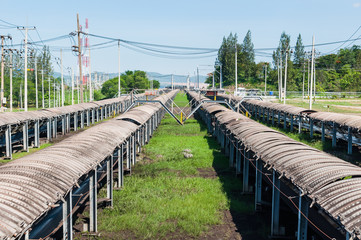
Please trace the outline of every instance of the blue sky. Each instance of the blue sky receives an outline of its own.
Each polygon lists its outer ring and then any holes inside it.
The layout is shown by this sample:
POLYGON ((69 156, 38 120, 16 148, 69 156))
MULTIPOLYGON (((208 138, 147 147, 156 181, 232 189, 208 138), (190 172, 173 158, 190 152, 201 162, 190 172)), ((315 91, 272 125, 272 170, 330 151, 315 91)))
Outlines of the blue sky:
MULTIPOLYGON (((1 19, 19 25, 27 25, 36 26, 42 38, 45 39, 70 33, 76 29, 76 15, 78 11, 82 23, 89 18, 89 32, 96 34, 136 41, 172 45, 211 48, 218 48, 222 41, 223 36, 228 36, 229 32, 237 33, 240 43, 249 28, 252 33, 252 38, 255 48, 269 48, 277 47, 282 30, 291 35, 291 42, 294 46, 298 34, 301 33, 304 44, 310 44, 314 33, 316 38, 316 43, 329 42, 347 39, 361 24, 361 0, 255 0, 251 1, 231 0, 216 1, 210 0, 154 1, 144 0, 122 1, 70 1, 66 0, 58 1, 15 1, 3 0, 1 19)), ((165 74, 188 74, 193 75, 197 65, 208 65, 214 63, 215 57, 200 59, 167 59, 154 57, 138 53, 121 47, 121 71, 135 69, 158 72, 165 74)), ((91 53, 92 71, 118 72, 118 64, 117 47, 107 49, 95 50, 91 53)), ((19 43, 23 37, 18 30, 0 29, 1 34, 11 33, 14 43, 19 43)), ((76 57, 69 52, 64 52, 64 66, 76 66, 76 57)), ((70 41, 52 42, 51 45, 70 47, 70 41)), ((339 45, 333 45, 316 49, 321 52, 328 52, 339 45)), ((30 35, 34 41, 38 40, 36 33, 30 31, 30 35)), ((90 44, 100 41, 90 37, 90 44)), ((272 61, 266 58, 256 58, 257 61, 265 60, 272 61)), ((59 56, 59 51, 53 51, 54 56, 59 56)), ((361 35, 361 30, 355 36, 361 35)), ((204 74, 209 70, 203 70, 204 74)), ((55 66, 56 71, 60 70, 55 66)), ((360 41, 354 43, 360 44, 360 41)))

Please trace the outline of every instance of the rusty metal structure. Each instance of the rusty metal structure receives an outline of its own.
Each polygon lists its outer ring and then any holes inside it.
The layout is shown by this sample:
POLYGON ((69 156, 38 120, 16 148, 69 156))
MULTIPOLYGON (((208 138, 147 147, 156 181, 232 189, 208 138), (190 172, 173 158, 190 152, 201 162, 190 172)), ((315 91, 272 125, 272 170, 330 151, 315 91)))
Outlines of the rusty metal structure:
MULTIPOLYGON (((338 158, 294 140, 283 134, 267 127, 241 114, 215 103, 206 103, 195 112, 204 120, 208 129, 217 139, 225 153, 229 158, 229 166, 235 168, 237 174, 243 175, 243 192, 254 192, 256 209, 262 204, 262 196, 265 187, 262 183, 267 182, 272 188, 272 216, 271 235, 277 238, 280 233, 280 198, 298 215, 297 239, 306 240, 308 226, 318 233, 322 239, 359 239, 361 235, 361 177, 361 168, 338 158), (251 182, 251 174, 254 178, 251 182)), ((260 101, 256 105, 252 99, 248 106, 254 116, 260 112, 260 116, 264 118, 271 117, 274 113, 305 117, 304 113, 313 119, 318 115, 313 115, 305 109, 283 106, 282 110, 280 105, 265 103, 259 107, 260 101), (255 111, 251 107, 256 107, 255 111)), ((205 97, 193 92, 188 92, 189 99, 193 99, 192 107, 196 107, 205 97)), ((321 113, 318 117, 321 121, 321 113)))
POLYGON ((308 131, 312 138, 315 131, 321 134, 322 141, 325 141, 325 136, 329 136, 332 140, 332 146, 335 147, 338 139, 347 142, 348 150, 348 154, 352 154, 352 145, 354 144, 361 145, 361 117, 359 116, 328 112, 320 112, 299 107, 288 105, 263 101, 255 99, 241 99, 243 98, 224 94, 218 96, 219 99, 225 99, 230 102, 234 106, 242 102, 242 106, 250 112, 252 116, 264 122, 276 124, 280 127, 283 123, 283 128, 292 131, 298 128, 299 133, 303 130, 308 131))
MULTIPOLYGON (((162 104, 169 106, 171 99, 175 97, 177 91, 172 91, 156 98, 162 103, 150 103, 131 109, 126 113, 81 132, 47 148, 0 166, 0 239, 44 239, 51 236, 59 229, 63 228, 63 239, 72 239, 73 213, 84 203, 90 201, 90 218, 89 231, 97 232, 97 193, 100 186, 107 185, 107 197, 111 205, 113 200, 114 170, 118 173, 116 184, 120 189, 123 185, 124 170, 131 171, 133 165, 137 162, 136 153, 140 151, 142 146, 147 143, 165 113, 162 104)), ((91 121, 95 119, 98 114, 104 117, 108 116, 112 111, 121 111, 125 106, 121 104, 120 98, 99 103, 82 104, 78 106, 33 112, 33 119, 26 115, 22 121, 40 121, 40 115, 45 123, 51 118, 72 115, 77 123, 77 113, 92 115, 91 121), (94 108, 99 110, 91 112, 94 108)), ((10 123, 5 121, 5 125, 10 123)))
MULTIPOLYGON (((32 142, 34 147, 40 147, 40 135, 46 136, 48 140, 56 138, 58 133, 65 134, 72 130, 77 132, 77 129, 82 128, 103 120, 104 119, 118 114, 125 111, 131 104, 132 100, 130 96, 122 96, 122 97, 72 105, 26 112, 8 112, 0 114, 0 147, 5 147, 5 156, 11 159, 13 150, 12 146, 15 144, 23 144, 23 150, 28 151, 30 145, 32 142)), ((133 95, 141 99, 145 98, 144 94, 133 95)))

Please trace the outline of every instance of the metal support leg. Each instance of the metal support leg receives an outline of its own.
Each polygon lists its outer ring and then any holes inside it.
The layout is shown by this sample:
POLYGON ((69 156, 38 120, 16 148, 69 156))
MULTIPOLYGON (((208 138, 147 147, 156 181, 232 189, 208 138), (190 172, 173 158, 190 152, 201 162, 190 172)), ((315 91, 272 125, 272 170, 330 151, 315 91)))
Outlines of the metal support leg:
POLYGON ((57 119, 58 121, 57 117, 55 117, 52 122, 52 128, 53 136, 52 136, 54 139, 57 138, 57 119))
POLYGON ((348 154, 351 155, 352 155, 352 128, 350 127, 348 127, 348 154))
POLYGON ((124 181, 124 177, 123 160, 123 143, 118 150, 118 188, 124 187, 123 186, 124 181))
POLYGON ((86 125, 89 126, 90 126, 90 110, 87 110, 86 113, 86 125))
POLYGON ((73 122, 74 126, 74 131, 77 131, 78 125, 78 113, 76 113, 78 112, 74 113, 74 124, 73 122))
POLYGON ((313 138, 313 119, 310 119, 310 138, 313 138))
POLYGON ((100 119, 103 120, 104 118, 104 108, 106 107, 102 107, 100 110, 100 119))
POLYGON ((259 159, 257 160, 256 161, 256 174, 255 191, 255 209, 256 211, 259 210, 261 204, 262 196, 262 175, 263 167, 262 163, 260 159, 259 159))
POLYGON ((337 125, 334 121, 333 123, 332 134, 332 147, 336 147, 336 143, 337 141, 336 137, 337 129, 337 125))
POLYGON ((72 240, 73 238, 73 230, 72 211, 72 189, 68 194, 64 200, 62 204, 63 214, 63 239, 66 240, 72 240))
POLYGON ((62 131, 62 135, 65 135, 66 131, 65 133, 66 129, 66 126, 65 115, 62 115, 61 118, 61 124, 62 126, 61 127, 62 131))
MULTIPOLYGON (((233 167, 234 165, 234 147, 232 139, 230 139, 229 142, 230 143, 229 146, 229 167, 233 167)), ((230 136, 231 138, 233 137, 231 136, 230 136)))
POLYGON ((136 163, 136 140, 135 135, 132 135, 132 164, 135 165, 136 163))
POLYGON ((243 192, 249 192, 249 152, 246 152, 246 149, 244 149, 244 153, 243 170, 243 192))
POLYGON ((298 133, 300 134, 302 130, 302 116, 299 116, 298 119, 298 133))
POLYGON ((128 138, 126 144, 126 155, 127 157, 126 166, 129 171, 131 169, 130 158, 130 138, 128 138))
POLYGON ((39 120, 36 120, 34 126, 34 147, 36 147, 36 148, 40 147, 40 137, 39 124, 40 126, 39 120))
POLYGON ((323 143, 325 140, 325 124, 322 120, 321 125, 321 139, 323 143))
POLYGON ((92 124, 95 124, 95 109, 90 110, 92 111, 92 115, 91 120, 92 118, 92 124))
POLYGON ((84 127, 84 119, 85 115, 84 117, 84 111, 82 111, 81 114, 81 126, 80 126, 82 130, 84 127))
POLYGON ((307 240, 307 230, 308 222, 306 218, 308 218, 308 214, 309 204, 306 198, 307 197, 301 196, 302 192, 300 190, 299 199, 299 204, 298 219, 298 223, 297 240, 307 240))
POLYGON ((241 145, 237 139, 236 146, 236 173, 237 175, 240 174, 241 158, 241 152, 239 151, 243 151, 241 149, 241 145))
POLYGON ((279 127, 280 123, 281 114, 279 110, 278 113, 277 125, 278 124, 277 126, 279 127))
POLYGON ((90 208, 90 218, 89 231, 92 232, 97 232, 97 180, 97 169, 91 171, 90 175, 89 186, 89 190, 90 208))
POLYGON ((271 229, 271 236, 275 236, 279 235, 279 221, 280 203, 280 194, 279 190, 280 186, 280 180, 278 179, 278 175, 276 171, 274 169, 273 171, 273 182, 272 201, 272 210, 271 229))
POLYGON ((51 119, 48 119, 46 125, 47 123, 47 140, 50 141, 51 139, 51 121, 52 123, 51 119))
POLYGON ((274 110, 272 110, 272 126, 274 126, 274 116, 275 118, 274 110))
POLYGON ((294 116, 292 115, 290 115, 290 132, 293 132, 294 118, 294 116))
POLYGON ((23 150, 29 152, 29 142, 28 127, 28 122, 26 121, 23 125, 23 150))
POLYGON ((67 114, 66 117, 66 123, 67 121, 66 128, 66 132, 69 133, 70 131, 70 126, 71 128, 70 123, 70 114, 67 114))
POLYGON ((96 121, 99 122, 99 109, 100 108, 96 109, 96 121))
POLYGON ((287 115, 288 114, 284 113, 284 130, 287 130, 287 115))
POLYGON ((113 159, 113 154, 108 158, 107 163, 107 198, 110 199, 110 206, 113 207, 113 163, 114 157, 113 159))
POLYGON ((5 135, 6 152, 6 158, 10 158, 11 160, 12 156, 12 144, 11 129, 11 125, 7 125, 5 135))

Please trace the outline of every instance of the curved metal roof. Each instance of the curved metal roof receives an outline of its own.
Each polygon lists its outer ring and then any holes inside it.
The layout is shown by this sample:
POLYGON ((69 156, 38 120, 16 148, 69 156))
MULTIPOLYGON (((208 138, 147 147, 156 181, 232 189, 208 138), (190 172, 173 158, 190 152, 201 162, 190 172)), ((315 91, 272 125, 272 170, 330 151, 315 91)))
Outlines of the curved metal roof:
MULTIPOLYGON (((266 163, 298 187, 313 200, 321 208, 337 221, 338 218, 349 232, 361 230, 361 168, 331 155, 296 141, 281 133, 265 126, 242 115, 229 110, 227 110, 214 114, 215 119, 234 135, 235 138, 240 140, 245 147, 255 153, 255 158, 260 158, 266 163)), ((346 125, 347 124, 357 127, 361 124, 359 117, 352 117, 339 114, 313 113, 309 115, 312 118, 316 118, 321 121, 336 121, 340 124, 346 125)), ((306 109, 297 108, 295 111, 288 108, 275 108, 286 112, 294 114, 300 113, 306 109)), ((212 107, 205 106, 204 111, 209 111, 212 107)), ((269 108, 271 104, 265 103, 261 105, 269 108)), ((256 100, 247 100, 247 102, 256 103, 256 100)))
MULTIPOLYGON (((108 156, 113 153, 114 149, 136 130, 139 126, 131 122, 122 120, 118 118, 99 124, 66 139, 54 145, 34 153, 0 166, 0 239, 17 237, 21 234, 46 212, 50 210, 52 205, 59 201, 76 184, 80 177, 85 175, 108 156)), ((142 121, 158 111, 160 107, 144 105, 131 110, 127 113, 129 118, 141 115, 142 121)), ((165 101, 175 95, 177 91, 174 91, 161 98, 165 101)))

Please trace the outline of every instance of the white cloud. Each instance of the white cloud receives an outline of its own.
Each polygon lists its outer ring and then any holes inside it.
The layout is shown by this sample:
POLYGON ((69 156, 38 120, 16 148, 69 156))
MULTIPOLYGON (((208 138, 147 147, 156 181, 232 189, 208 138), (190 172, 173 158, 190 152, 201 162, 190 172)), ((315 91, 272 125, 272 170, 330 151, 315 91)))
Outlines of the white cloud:
POLYGON ((353 5, 354 8, 357 8, 361 6, 361 3, 359 2, 355 3, 353 5))

